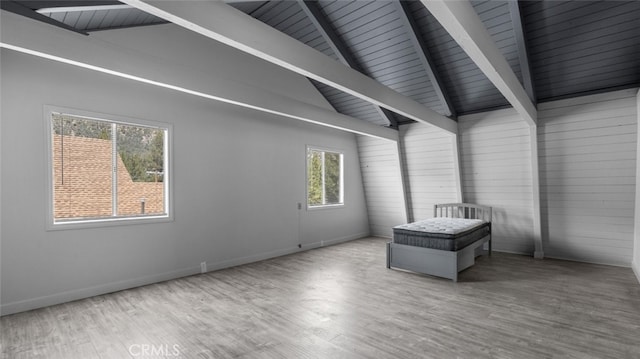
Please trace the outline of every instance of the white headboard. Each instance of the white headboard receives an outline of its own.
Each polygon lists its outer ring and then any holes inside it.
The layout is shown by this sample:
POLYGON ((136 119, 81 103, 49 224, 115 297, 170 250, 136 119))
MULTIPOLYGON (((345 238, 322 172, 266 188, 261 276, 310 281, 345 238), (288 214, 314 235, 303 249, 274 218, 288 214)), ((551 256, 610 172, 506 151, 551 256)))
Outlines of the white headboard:
POLYGON ((447 203, 445 204, 436 204, 434 207, 434 217, 462 218, 477 219, 483 220, 490 223, 492 219, 492 207, 487 206, 463 203, 447 203))

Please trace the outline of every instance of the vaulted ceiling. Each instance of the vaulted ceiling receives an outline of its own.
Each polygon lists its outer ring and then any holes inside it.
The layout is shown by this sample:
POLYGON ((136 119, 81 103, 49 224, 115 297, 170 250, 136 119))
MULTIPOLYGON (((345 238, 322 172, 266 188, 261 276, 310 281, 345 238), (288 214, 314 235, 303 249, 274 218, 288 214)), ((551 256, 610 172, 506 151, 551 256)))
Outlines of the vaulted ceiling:
MULTIPOLYGON (((228 4, 237 9, 375 80, 393 90, 443 115, 454 119, 460 115, 512 106, 501 93, 420 1, 294 1, 246 1, 228 0, 228 4)), ((487 1, 471 0, 473 8, 533 103, 625 88, 640 87, 640 1, 487 1)), ((166 21, 117 1, 1 1, 3 9, 82 33, 117 28, 162 24, 166 21)), ((392 126, 411 121, 402 116, 320 82, 309 80, 338 112, 379 125, 392 126)))

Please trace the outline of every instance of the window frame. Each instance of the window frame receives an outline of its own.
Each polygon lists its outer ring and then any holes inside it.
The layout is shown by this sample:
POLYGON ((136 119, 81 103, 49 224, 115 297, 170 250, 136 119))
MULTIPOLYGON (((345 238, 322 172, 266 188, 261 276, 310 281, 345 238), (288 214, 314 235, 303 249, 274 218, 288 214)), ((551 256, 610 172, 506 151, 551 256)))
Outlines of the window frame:
POLYGON ((117 115, 57 106, 44 105, 44 116, 45 150, 47 167, 46 186, 47 199, 46 230, 60 230, 92 228, 138 224, 169 222, 174 220, 173 206, 173 125, 165 122, 146 120, 117 115), (115 124, 153 128, 165 130, 164 143, 164 172, 163 176, 164 188, 164 201, 165 213, 157 214, 130 216, 115 216, 102 218, 56 221, 54 217, 55 203, 53 146, 53 114, 62 114, 115 124))
MULTIPOLYGON (((344 183, 345 173, 344 169, 345 157, 345 151, 340 149, 324 147, 321 146, 307 145, 305 152, 305 201, 307 210, 319 210, 328 209, 345 208, 345 187, 344 183), (309 162, 308 158, 310 151, 317 151, 335 153, 340 155, 340 203, 332 204, 310 205, 309 202, 309 162)), ((325 167, 323 163, 323 173, 325 167)), ((323 187, 323 193, 324 191, 324 185, 323 187)))

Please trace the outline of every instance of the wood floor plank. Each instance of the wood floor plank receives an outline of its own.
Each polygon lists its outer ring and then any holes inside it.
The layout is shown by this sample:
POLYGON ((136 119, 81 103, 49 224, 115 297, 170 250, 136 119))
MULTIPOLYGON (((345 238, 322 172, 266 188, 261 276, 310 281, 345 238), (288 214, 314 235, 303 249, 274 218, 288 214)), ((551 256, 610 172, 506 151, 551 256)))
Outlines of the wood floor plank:
POLYGON ((457 282, 404 271, 386 269, 385 263, 385 239, 367 238, 350 242, 209 273, 118 292, 0 318, 2 358, 230 358, 237 359, 262 358, 529 358, 640 358, 640 286, 630 269, 549 259, 541 260, 497 252, 491 257, 479 257, 476 265, 461 273, 457 282))

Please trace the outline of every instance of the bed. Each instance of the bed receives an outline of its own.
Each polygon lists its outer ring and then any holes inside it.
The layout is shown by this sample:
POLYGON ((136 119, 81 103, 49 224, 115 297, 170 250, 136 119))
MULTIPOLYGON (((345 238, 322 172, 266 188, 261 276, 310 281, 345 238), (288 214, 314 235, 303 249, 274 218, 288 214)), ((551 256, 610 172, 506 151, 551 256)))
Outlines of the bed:
POLYGON ((491 256, 491 229, 492 211, 491 207, 462 203, 448 203, 434 205, 434 218, 397 226, 393 228, 393 240, 387 244, 387 268, 397 268, 450 279, 457 281, 459 272, 473 265, 477 256, 484 253, 486 244, 486 252, 491 256))

